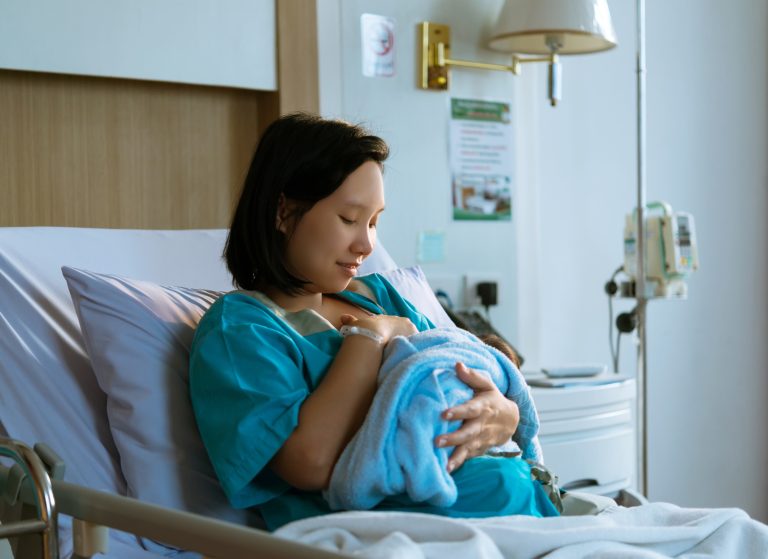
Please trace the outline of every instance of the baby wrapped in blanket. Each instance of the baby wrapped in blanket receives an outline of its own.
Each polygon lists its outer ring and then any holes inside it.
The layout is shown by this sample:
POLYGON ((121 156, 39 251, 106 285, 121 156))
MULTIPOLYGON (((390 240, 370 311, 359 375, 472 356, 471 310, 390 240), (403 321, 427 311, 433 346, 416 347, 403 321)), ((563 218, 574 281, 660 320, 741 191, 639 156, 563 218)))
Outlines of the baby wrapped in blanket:
POLYGON ((370 509, 389 496, 407 494, 413 501, 448 508, 457 500, 457 487, 446 468, 451 449, 435 447, 434 441, 437 436, 458 429, 461 421, 445 421, 441 415, 442 411, 472 398, 474 391, 457 377, 454 367, 457 362, 488 375, 503 394, 518 405, 520 416, 519 424, 511 442, 491 450, 502 452, 522 449, 522 458, 542 462, 542 456, 537 436, 539 425, 538 417, 525 380, 517 368, 502 352, 484 343, 471 333, 456 328, 437 328, 404 337, 396 337, 386 346, 378 378, 378 389, 364 423, 344 450, 334 469, 329 486, 324 495, 331 508, 338 510, 370 509))

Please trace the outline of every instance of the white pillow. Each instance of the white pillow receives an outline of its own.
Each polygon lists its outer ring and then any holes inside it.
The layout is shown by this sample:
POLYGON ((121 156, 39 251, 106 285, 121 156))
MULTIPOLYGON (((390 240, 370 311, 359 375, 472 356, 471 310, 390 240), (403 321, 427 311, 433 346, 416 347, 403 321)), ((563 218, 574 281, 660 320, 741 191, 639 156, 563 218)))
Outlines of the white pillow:
POLYGON ((62 271, 69 287, 93 369, 100 387, 106 393, 109 425, 120 456, 122 470, 128 485, 128 494, 141 500, 242 524, 261 525, 256 513, 232 509, 219 484, 198 434, 188 394, 188 356, 195 329, 203 314, 222 292, 181 287, 165 287, 149 282, 64 267, 62 271))

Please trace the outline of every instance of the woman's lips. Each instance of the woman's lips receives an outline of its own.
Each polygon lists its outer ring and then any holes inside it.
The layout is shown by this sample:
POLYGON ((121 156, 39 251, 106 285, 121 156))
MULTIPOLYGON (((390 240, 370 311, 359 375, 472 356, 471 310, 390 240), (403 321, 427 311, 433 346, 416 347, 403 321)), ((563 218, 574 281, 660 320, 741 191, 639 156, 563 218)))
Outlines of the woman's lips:
POLYGON ((347 263, 340 262, 336 263, 350 276, 354 276, 357 274, 357 270, 359 266, 359 263, 347 263))

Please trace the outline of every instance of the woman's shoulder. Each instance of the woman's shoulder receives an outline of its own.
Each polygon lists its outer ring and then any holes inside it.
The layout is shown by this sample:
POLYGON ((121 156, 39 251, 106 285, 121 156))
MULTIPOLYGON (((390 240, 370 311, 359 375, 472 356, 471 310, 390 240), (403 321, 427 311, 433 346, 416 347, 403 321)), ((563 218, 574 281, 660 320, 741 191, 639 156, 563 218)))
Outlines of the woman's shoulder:
POLYGON ((204 330, 214 328, 234 327, 238 325, 269 324, 278 324, 283 311, 260 292, 237 290, 226 293, 219 297, 205 313, 198 324, 198 330, 204 330))

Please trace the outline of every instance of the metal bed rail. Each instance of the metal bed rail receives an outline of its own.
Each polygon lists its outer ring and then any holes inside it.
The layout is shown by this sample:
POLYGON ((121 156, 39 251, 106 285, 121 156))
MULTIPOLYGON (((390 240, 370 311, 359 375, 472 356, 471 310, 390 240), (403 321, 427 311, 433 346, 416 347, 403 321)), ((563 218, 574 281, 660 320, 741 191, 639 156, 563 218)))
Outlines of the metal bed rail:
POLYGON ((35 451, 23 443, 11 439, 1 438, 0 443, 0 455, 12 459, 15 463, 14 468, 8 468, 7 482, 13 481, 13 488, 7 487, 12 493, 9 500, 15 502, 21 490, 24 479, 31 480, 25 501, 36 506, 37 520, 21 520, 0 526, 0 539, 30 534, 40 534, 42 539, 42 558, 47 559, 58 559, 58 520, 54 494, 50 477, 44 463, 35 451))
POLYGON ((45 559, 58 557, 57 538, 57 514, 65 514, 73 517, 75 556, 88 557, 97 552, 107 552, 104 526, 151 539, 181 549, 198 552, 208 558, 248 557, 255 559, 262 557, 278 559, 336 559, 350 556, 321 549, 277 537, 267 532, 147 503, 131 498, 94 490, 86 487, 51 478, 38 454, 21 442, 0 438, 0 454, 16 459, 20 455, 25 463, 30 475, 20 482, 11 483, 17 475, 11 472, 12 468, 0 465, 0 490, 5 489, 7 500, 9 486, 18 485, 18 499, 26 503, 37 504, 41 519, 0 525, 0 539, 6 538, 41 530, 45 522, 42 533, 47 542, 45 559))

